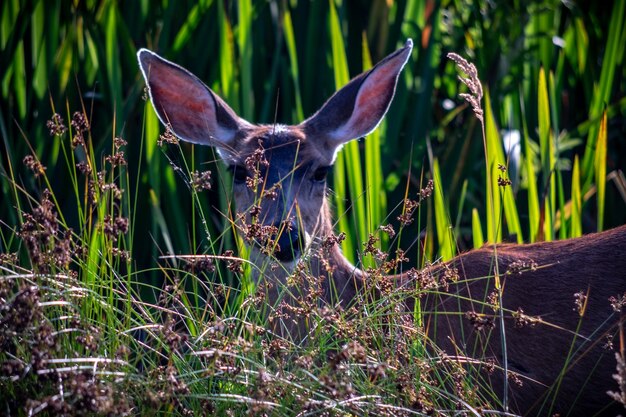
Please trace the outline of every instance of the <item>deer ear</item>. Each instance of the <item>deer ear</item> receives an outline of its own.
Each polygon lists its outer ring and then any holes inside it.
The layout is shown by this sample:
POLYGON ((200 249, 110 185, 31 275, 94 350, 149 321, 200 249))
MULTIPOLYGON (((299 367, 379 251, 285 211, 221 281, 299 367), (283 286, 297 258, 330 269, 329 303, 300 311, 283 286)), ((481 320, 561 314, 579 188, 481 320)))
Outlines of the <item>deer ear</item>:
POLYGON ((139 65, 145 80, 149 88, 150 97, 155 110, 161 122, 165 125, 170 125, 174 134, 183 140, 198 144, 216 146, 220 148, 230 149, 238 131, 251 125, 240 117, 220 98, 216 95, 201 81, 194 75, 185 69, 162 58, 153 52, 142 48, 137 54, 139 65))
POLYGON ((376 128, 386 113, 393 98, 398 78, 410 55, 413 45, 411 39, 407 39, 404 47, 386 57, 370 70, 359 75, 332 96, 317 113, 302 123, 302 127, 308 135, 318 136, 328 150, 334 150, 341 145, 351 140, 367 135, 376 128))

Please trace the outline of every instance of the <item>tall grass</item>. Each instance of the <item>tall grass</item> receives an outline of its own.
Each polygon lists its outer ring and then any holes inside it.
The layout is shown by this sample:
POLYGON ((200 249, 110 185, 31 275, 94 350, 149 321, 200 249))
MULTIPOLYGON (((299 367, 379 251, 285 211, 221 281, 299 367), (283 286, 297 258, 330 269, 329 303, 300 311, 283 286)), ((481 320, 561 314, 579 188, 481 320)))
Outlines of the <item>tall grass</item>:
POLYGON ((374 1, 371 8, 355 8, 345 2, 228 2, 207 0, 194 3, 9 1, 0 5, 1 155, 0 160, 0 280, 3 330, 1 343, 3 413, 52 412, 61 402, 78 410, 91 398, 98 413, 149 412, 172 414, 179 412, 272 412, 278 415, 335 411, 357 414, 462 409, 472 414, 477 406, 498 406, 487 389, 482 394, 441 389, 457 377, 468 387, 480 381, 427 359, 411 333, 389 338, 389 320, 401 333, 409 330, 384 304, 350 322, 346 314, 314 313, 310 320, 318 327, 315 340, 305 347, 265 334, 259 300, 248 280, 244 249, 233 225, 229 175, 210 148, 156 144, 163 131, 151 106, 147 105, 134 54, 139 47, 149 47, 196 73, 243 117, 256 122, 296 123, 314 112, 334 90, 411 37, 417 46, 400 80, 394 103, 384 122, 367 138, 347 144, 337 161, 332 180, 337 230, 347 233, 342 250, 352 261, 373 267, 376 261, 362 253, 369 234, 379 235, 381 249, 410 248, 411 264, 449 258, 464 248, 505 240, 530 242, 575 236, 625 222, 624 183, 606 178, 623 178, 624 150, 625 74, 623 42, 626 37, 625 0, 602 6, 536 2, 520 5, 483 2, 374 1), (480 127, 458 94, 466 92, 445 52, 458 52, 476 64, 485 88, 486 154, 480 127), (412 225, 397 227, 407 199, 414 199, 430 177, 435 180, 433 197, 423 202, 412 225), (211 190, 194 188, 192 172, 213 171, 211 190), (49 135, 61 122, 45 125, 55 112, 61 115, 68 132, 49 135), (389 223, 401 230, 395 241, 378 230, 389 223), (72 122, 76 112, 88 121, 88 127, 72 122), (195 261, 171 255, 206 254, 195 261), (512 186, 498 186, 498 176, 507 176, 512 186), (22 313, 23 326, 6 325, 22 313), (503 144, 503 137, 518 136, 519 143, 503 144), (47 221, 54 233, 40 227, 47 221))

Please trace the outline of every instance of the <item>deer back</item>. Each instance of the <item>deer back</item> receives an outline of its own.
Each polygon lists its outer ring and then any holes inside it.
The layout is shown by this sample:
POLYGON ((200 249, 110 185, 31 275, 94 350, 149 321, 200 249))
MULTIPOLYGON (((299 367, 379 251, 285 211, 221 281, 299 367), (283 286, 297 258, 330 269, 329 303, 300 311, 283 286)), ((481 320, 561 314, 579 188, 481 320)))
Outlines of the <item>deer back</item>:
MULTIPOLYGON (((619 389, 612 376, 616 371, 615 349, 620 347, 619 331, 623 326, 624 318, 615 302, 626 295, 626 225, 615 229, 568 240, 521 245, 512 244, 490 245, 460 255, 448 263, 422 272, 422 280, 456 276, 459 280, 449 283, 449 291, 432 291, 424 295, 422 303, 429 335, 450 357, 463 356, 474 358, 493 359, 496 366, 504 367, 504 348, 510 374, 509 389, 511 409, 526 415, 591 415, 608 406, 604 412, 616 414, 622 407, 612 402, 606 392, 619 389), (501 284, 506 347, 502 343, 499 313, 491 306, 498 302, 495 291, 495 274, 497 264, 501 284)), ((494 387, 504 387, 502 369, 484 374, 494 387)))

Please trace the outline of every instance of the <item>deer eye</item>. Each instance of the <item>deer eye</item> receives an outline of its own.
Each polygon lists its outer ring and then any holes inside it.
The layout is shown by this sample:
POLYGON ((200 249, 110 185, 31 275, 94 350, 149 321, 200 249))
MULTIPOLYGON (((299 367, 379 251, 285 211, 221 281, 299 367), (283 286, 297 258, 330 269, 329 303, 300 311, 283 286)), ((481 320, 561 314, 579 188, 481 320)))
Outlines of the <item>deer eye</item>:
POLYGON ((245 183, 248 176, 248 172, 245 166, 241 165, 232 165, 227 169, 229 169, 233 177, 234 181, 236 184, 240 184, 245 183))
POLYGON ((320 167, 315 170, 312 177, 313 181, 318 182, 324 182, 326 179, 329 171, 331 167, 329 166, 323 166, 325 167, 320 167))

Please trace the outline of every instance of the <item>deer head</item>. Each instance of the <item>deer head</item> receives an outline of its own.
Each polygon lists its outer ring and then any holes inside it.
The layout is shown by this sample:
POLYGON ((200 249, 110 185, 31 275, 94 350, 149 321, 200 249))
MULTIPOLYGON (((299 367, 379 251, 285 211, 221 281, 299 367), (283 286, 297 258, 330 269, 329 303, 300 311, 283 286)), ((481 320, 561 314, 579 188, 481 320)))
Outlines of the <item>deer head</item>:
POLYGON ((277 260, 285 264, 297 261, 308 246, 318 238, 332 232, 326 197, 326 178, 342 145, 349 141, 365 136, 376 128, 388 110, 395 91, 398 78, 411 53, 413 43, 409 38, 404 47, 389 55, 370 70, 359 75, 337 92, 311 117, 297 125, 255 125, 241 118, 218 96, 192 73, 146 49, 142 49, 137 53, 140 67, 149 89, 150 97, 159 119, 184 141, 203 145, 214 146, 233 174, 235 203, 241 215, 240 231, 254 222, 261 227, 267 239, 256 239, 252 252, 258 252, 269 243, 277 260))

